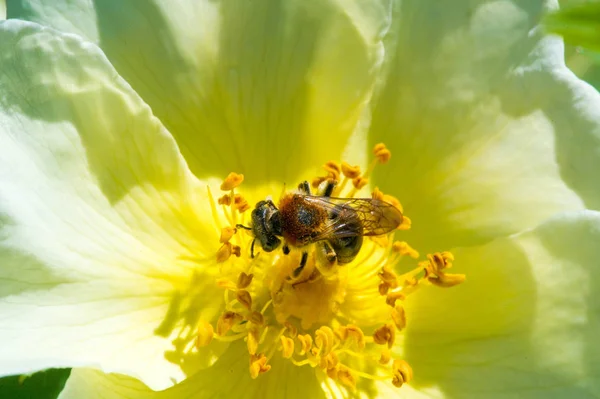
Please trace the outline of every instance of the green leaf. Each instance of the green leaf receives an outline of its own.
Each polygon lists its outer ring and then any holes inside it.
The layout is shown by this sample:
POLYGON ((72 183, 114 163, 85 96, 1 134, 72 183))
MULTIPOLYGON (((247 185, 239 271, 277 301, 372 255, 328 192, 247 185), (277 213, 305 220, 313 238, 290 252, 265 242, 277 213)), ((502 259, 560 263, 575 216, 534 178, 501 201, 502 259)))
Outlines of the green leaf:
POLYGON ((71 369, 50 369, 45 371, 34 374, 30 376, 11 376, 0 379, 0 398, 23 399, 55 399, 62 390, 70 374, 71 369))
POLYGON ((545 19, 545 26, 548 31, 562 36, 566 42, 573 45, 585 47, 592 50, 600 51, 600 2, 594 1, 568 6, 556 12, 548 14, 545 19))

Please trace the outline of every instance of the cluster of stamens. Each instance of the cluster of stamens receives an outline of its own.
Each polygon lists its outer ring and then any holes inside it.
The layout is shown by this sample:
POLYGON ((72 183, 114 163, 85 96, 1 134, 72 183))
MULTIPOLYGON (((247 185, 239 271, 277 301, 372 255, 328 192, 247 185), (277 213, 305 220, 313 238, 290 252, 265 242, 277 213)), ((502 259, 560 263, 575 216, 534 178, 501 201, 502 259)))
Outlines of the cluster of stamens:
MULTIPOLYGON (((231 342, 241 339, 245 340, 250 362, 250 375, 254 378, 270 370, 270 359, 277 354, 298 366, 306 365, 321 370, 326 376, 351 388, 356 387, 357 379, 389 380, 398 388, 412 379, 412 370, 406 361, 396 358, 393 351, 398 334, 406 327, 406 315, 403 304, 408 295, 424 285, 451 287, 463 281, 464 275, 446 273, 454 258, 450 252, 430 254, 413 269, 403 273, 397 271, 401 259, 418 259, 420 254, 404 241, 394 241, 394 231, 388 235, 368 238, 356 261, 340 268, 334 276, 320 277, 315 266, 316 257, 311 255, 304 272, 311 275, 311 279, 291 278, 290 273, 298 263, 298 257, 277 251, 269 253, 259 251, 253 259, 249 255, 249 244, 253 238, 248 233, 239 231, 235 226, 243 222, 250 208, 247 201, 234 190, 243 182, 243 175, 231 173, 220 188, 227 193, 215 201, 209 189, 209 195, 216 225, 221 229, 220 240, 221 246, 216 255, 222 277, 216 282, 224 291, 224 310, 217 320, 199 322, 197 346, 208 346, 212 340, 231 342), (379 325, 352 316, 352 309, 346 309, 344 302, 354 294, 376 299, 388 317, 379 319, 379 325), (311 315, 319 314, 310 319, 304 310, 302 303, 311 309, 311 315)), ((386 163, 391 157, 390 151, 381 143, 374 147, 374 159, 364 174, 358 166, 330 161, 323 165, 327 175, 314 178, 311 183, 315 188, 330 180, 337 182, 332 197, 352 198, 368 184, 371 172, 378 163, 386 163)), ((371 197, 387 202, 402 211, 402 206, 397 199, 375 188, 371 197)), ((397 230, 410 229, 410 219, 406 215, 397 230)))

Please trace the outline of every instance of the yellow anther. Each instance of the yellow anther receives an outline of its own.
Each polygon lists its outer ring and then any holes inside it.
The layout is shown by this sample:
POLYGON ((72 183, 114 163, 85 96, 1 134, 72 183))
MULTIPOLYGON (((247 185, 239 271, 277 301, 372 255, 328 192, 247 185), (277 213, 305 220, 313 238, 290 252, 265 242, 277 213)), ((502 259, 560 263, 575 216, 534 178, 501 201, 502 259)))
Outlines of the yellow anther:
POLYGON ((248 202, 245 198, 238 194, 236 194, 234 198, 234 202, 235 208, 236 209, 241 213, 242 213, 250 208, 248 202))
POLYGON ((386 349, 382 351, 379 359, 379 363, 383 365, 387 365, 390 362, 391 358, 391 352, 388 350, 386 349))
POLYGON ((383 164, 387 163, 390 159, 391 157, 391 153, 383 143, 378 143, 380 144, 375 145, 373 152, 378 161, 383 164))
POLYGON ((290 338, 282 335, 280 338, 281 343, 282 347, 282 354, 283 358, 290 359, 294 352, 294 343, 293 339, 290 338))
POLYGON ((332 379, 337 381, 337 368, 333 368, 331 369, 327 369, 326 372, 327 376, 332 379))
POLYGON ((323 363, 321 368, 327 370, 335 368, 338 365, 339 361, 338 357, 335 352, 332 352, 323 358, 324 363, 323 363))
POLYGON ((327 355, 331 350, 334 344, 334 340, 335 336, 332 329, 327 326, 321 326, 315 333, 315 346, 319 348, 322 355, 327 355))
POLYGON ((446 251, 441 253, 428 254, 427 257, 433 269, 434 273, 441 272, 443 270, 451 267, 454 260, 452 253, 446 251))
POLYGON ((321 183, 328 179, 328 177, 326 176, 321 176, 314 178, 311 182, 311 186, 316 189, 317 188, 318 188, 321 183))
POLYGON ((288 332, 291 337, 291 338, 295 338, 297 335, 297 329, 294 325, 287 321, 284 324, 284 326, 288 332))
POLYGON ((219 336, 225 335, 232 327, 234 325, 242 321, 243 321, 243 316, 235 312, 229 311, 225 311, 220 317, 217 322, 217 326, 216 331, 219 336))
POLYGON ((363 331, 357 326, 355 325, 348 325, 345 329, 345 334, 348 339, 352 339, 356 344, 359 350, 363 350, 365 347, 365 339, 363 331))
POLYGON ((226 194, 217 199, 219 205, 223 205, 227 206, 231 205, 232 199, 230 194, 226 194))
POLYGON ((440 276, 432 276, 428 277, 428 281, 435 285, 439 287, 446 288, 452 287, 458 285, 466 280, 466 276, 463 274, 445 274, 445 273, 440 276))
POLYGON ((383 202, 384 193, 377 187, 376 186, 372 193, 372 198, 378 200, 382 200, 383 202))
POLYGON ((406 316, 404 308, 401 305, 397 304, 391 312, 391 318, 399 332, 400 331, 405 328, 406 324, 406 316))
POLYGON ((415 259, 419 258, 419 252, 414 249, 407 243, 403 241, 397 241, 393 243, 392 248, 393 251, 403 256, 409 256, 415 259))
POLYGON ((233 245, 229 242, 226 242, 217 250, 216 255, 216 262, 218 263, 222 263, 226 261, 232 254, 233 245))
POLYGON ((232 245, 231 248, 231 253, 237 257, 240 257, 241 255, 241 247, 237 245, 232 245))
POLYGON ((262 313, 255 311, 254 311, 250 314, 249 321, 252 323, 258 326, 262 326, 264 323, 264 317, 262 313))
POLYGON ((393 385, 397 387, 401 387, 405 383, 407 383, 411 381, 413 377, 413 372, 411 367, 406 361, 402 360, 394 360, 392 367, 392 371, 393 377, 392 381, 393 385))
POLYGON ((341 170, 345 177, 346 177, 350 179, 354 179, 359 177, 361 173, 360 168, 361 167, 357 165, 353 166, 345 162, 342 162, 341 166, 341 170))
POLYGON ((339 178, 340 174, 342 170, 340 165, 337 162, 333 161, 329 161, 323 165, 323 168, 329 173, 339 178))
POLYGON ((249 292, 245 290, 238 290, 236 293, 236 298, 240 304, 246 308, 246 309, 250 310, 252 306, 252 298, 249 292))
POLYGON ((396 291, 394 292, 389 292, 386 297, 386 303, 390 306, 395 307, 397 299, 398 300, 405 300, 405 295, 400 291, 396 291))
POLYGON ((214 331, 213 326, 209 323, 205 321, 200 321, 198 328, 197 333, 196 345, 198 348, 208 346, 213 339, 214 331))
POLYGON ((221 190, 225 191, 229 191, 237 187, 242 183, 244 179, 244 175, 231 172, 223 182, 220 187, 221 190))
POLYGON ((258 350, 258 348, 260 336, 258 327, 254 326, 251 326, 248 331, 247 340, 247 346, 248 352, 252 355, 256 354, 258 350))
POLYGON ((379 293, 383 296, 387 294, 390 288, 390 286, 388 283, 384 282, 383 282, 379 284, 378 289, 379 293))
POLYGON ((352 374, 348 368, 342 365, 338 365, 337 370, 337 380, 346 385, 350 387, 355 388, 356 386, 356 379, 352 374))
POLYGON ((382 267, 382 268, 378 274, 379 278, 384 282, 388 284, 391 288, 396 288, 398 285, 397 279, 397 275, 391 270, 387 267, 382 267))
POLYGON ((404 215, 401 223, 400 226, 397 227, 397 230, 409 230, 412 226, 412 220, 408 217, 404 215))
POLYGON ((382 345, 387 344, 390 349, 395 341, 395 326, 388 324, 386 324, 375 331, 373 335, 373 339, 376 344, 382 345))
POLYGON ((237 284, 237 288, 240 289, 244 289, 248 287, 251 283, 253 279, 253 274, 247 274, 243 272, 241 272, 238 278, 237 284))
POLYGON ((361 189, 367 185, 369 181, 368 178, 364 177, 358 177, 354 179, 352 179, 352 181, 353 187, 358 190, 360 190, 361 189))
POLYGON ((301 346, 300 355, 304 355, 308 353, 312 347, 313 341, 312 336, 308 334, 304 334, 306 335, 298 335, 297 337, 300 342, 301 346))
POLYGON ((227 242, 232 238, 236 231, 236 229, 232 227, 226 227, 222 229, 221 230, 220 240, 219 238, 220 243, 224 243, 227 242))
POLYGON ((259 375, 268 371, 271 369, 271 366, 267 364, 267 359, 264 354, 254 354, 250 356, 250 375, 252 379, 256 379, 259 375))

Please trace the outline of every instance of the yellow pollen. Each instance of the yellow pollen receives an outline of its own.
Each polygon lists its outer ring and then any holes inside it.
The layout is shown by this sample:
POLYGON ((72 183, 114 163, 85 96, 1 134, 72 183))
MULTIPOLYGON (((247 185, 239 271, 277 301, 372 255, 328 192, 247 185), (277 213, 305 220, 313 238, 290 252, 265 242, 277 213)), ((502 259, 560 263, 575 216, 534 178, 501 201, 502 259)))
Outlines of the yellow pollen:
POLYGON ((250 375, 252 379, 256 379, 259 375, 268 371, 271 369, 271 366, 267 364, 267 358, 262 354, 252 354, 250 357, 250 375))
POLYGON ((406 361, 402 360, 395 360, 392 367, 393 373, 393 378, 392 382, 395 387, 401 387, 405 383, 411 382, 413 376, 413 372, 411 367, 406 361))
POLYGON ((223 336, 231 329, 233 325, 243 320, 243 316, 235 312, 229 311, 225 311, 217 321, 217 326, 216 331, 219 336, 223 336))
POLYGON ((238 278, 237 287, 239 289, 244 289, 248 287, 251 283, 253 278, 253 274, 247 274, 244 272, 240 273, 240 274, 238 278))
POLYGON ((361 173, 360 170, 360 166, 357 165, 353 166, 345 162, 342 162, 341 167, 342 172, 344 176, 350 179, 354 179, 359 177, 361 173))
MULTIPOLYGON (((372 199, 360 199, 372 203, 386 202, 402 212, 402 224, 388 234, 365 236, 354 260, 343 265, 328 257, 327 243, 333 248, 333 237, 301 247, 293 247, 285 234, 278 236, 282 243, 268 253, 260 246, 265 240, 252 236, 256 232, 244 212, 251 208, 248 201, 237 190, 245 177, 232 172, 223 182, 221 189, 229 192, 215 200, 209 188, 208 195, 215 225, 220 232, 219 241, 221 245, 216 252, 215 283, 223 292, 218 316, 211 320, 202 320, 197 323, 196 348, 206 347, 217 341, 223 343, 242 341, 248 353, 250 375, 253 379, 271 369, 270 360, 277 356, 299 367, 311 367, 335 382, 351 396, 350 390, 361 389, 373 381, 388 380, 398 388, 412 379, 412 368, 395 354, 402 352, 402 333, 407 324, 404 301, 423 285, 449 287, 464 281, 465 275, 447 273, 455 259, 450 252, 436 252, 419 261, 419 252, 404 241, 404 230, 411 228, 411 219, 404 214, 400 201, 376 188, 372 192, 372 199)), ((351 199, 366 186, 375 167, 390 161, 391 153, 385 145, 379 144, 373 149, 374 158, 363 174, 360 167, 343 162, 330 161, 323 165, 326 175, 309 179, 315 196, 333 188, 332 197, 351 199)), ((251 198, 253 205, 265 198, 251 198)), ((339 256, 338 247, 341 243, 337 242, 334 251, 339 256)), ((274 200, 275 208, 281 208, 280 204, 274 200)))
POLYGON ((404 329, 406 325, 406 317, 404 308, 400 305, 396 304, 391 312, 391 317, 398 331, 400 331, 404 329))
POLYGON ((329 174, 329 176, 336 180, 339 180, 340 176, 342 170, 340 165, 337 163, 333 161, 328 161, 323 167, 329 174))
POLYGON ((222 229, 221 228, 221 233, 219 241, 220 243, 224 243, 228 242, 232 238, 236 231, 236 229, 232 227, 226 227, 222 229))
POLYGON ((376 344, 382 345, 387 344, 389 349, 393 346, 395 339, 395 326, 388 324, 379 328, 375 331, 373 335, 373 339, 376 344))
POLYGON ((249 292, 245 290, 238 290, 236 294, 236 298, 246 309, 250 310, 252 306, 252 298, 249 292))
POLYGON ((287 359, 291 358, 294 352, 294 340, 291 338, 285 336, 281 336, 280 338, 282 347, 282 356, 287 359))
POLYGON ((358 177, 354 179, 353 178, 352 183, 353 185, 356 190, 360 190, 361 189, 367 185, 369 181, 368 178, 364 177, 358 177))
POLYGON ((390 159, 391 157, 391 153, 383 143, 380 143, 375 146, 373 152, 378 161, 383 164, 387 163, 390 159))
POLYGON ((403 241, 398 241, 393 243, 392 248, 393 251, 403 256, 409 256, 415 259, 419 258, 419 252, 414 249, 407 243, 403 241))
POLYGON ((233 247, 231 243, 227 242, 225 242, 219 249, 216 254, 216 259, 217 263, 222 263, 226 261, 232 255, 233 251, 233 247))
POLYGON ((244 175, 231 172, 226 178, 223 182, 220 187, 220 189, 224 191, 228 191, 232 190, 237 187, 242 183, 244 179, 244 175))

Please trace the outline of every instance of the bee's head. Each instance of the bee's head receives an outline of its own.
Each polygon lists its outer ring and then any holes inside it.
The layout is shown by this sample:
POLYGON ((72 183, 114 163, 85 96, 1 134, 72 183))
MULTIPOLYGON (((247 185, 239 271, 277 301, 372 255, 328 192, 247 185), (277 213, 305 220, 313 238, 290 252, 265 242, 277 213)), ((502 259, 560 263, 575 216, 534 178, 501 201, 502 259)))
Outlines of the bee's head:
POLYGON ((258 202, 251 215, 252 221, 252 228, 254 235, 259 242, 264 251, 270 252, 276 249, 281 243, 281 239, 277 237, 282 235, 281 217, 279 211, 271 200, 267 200, 258 202))

